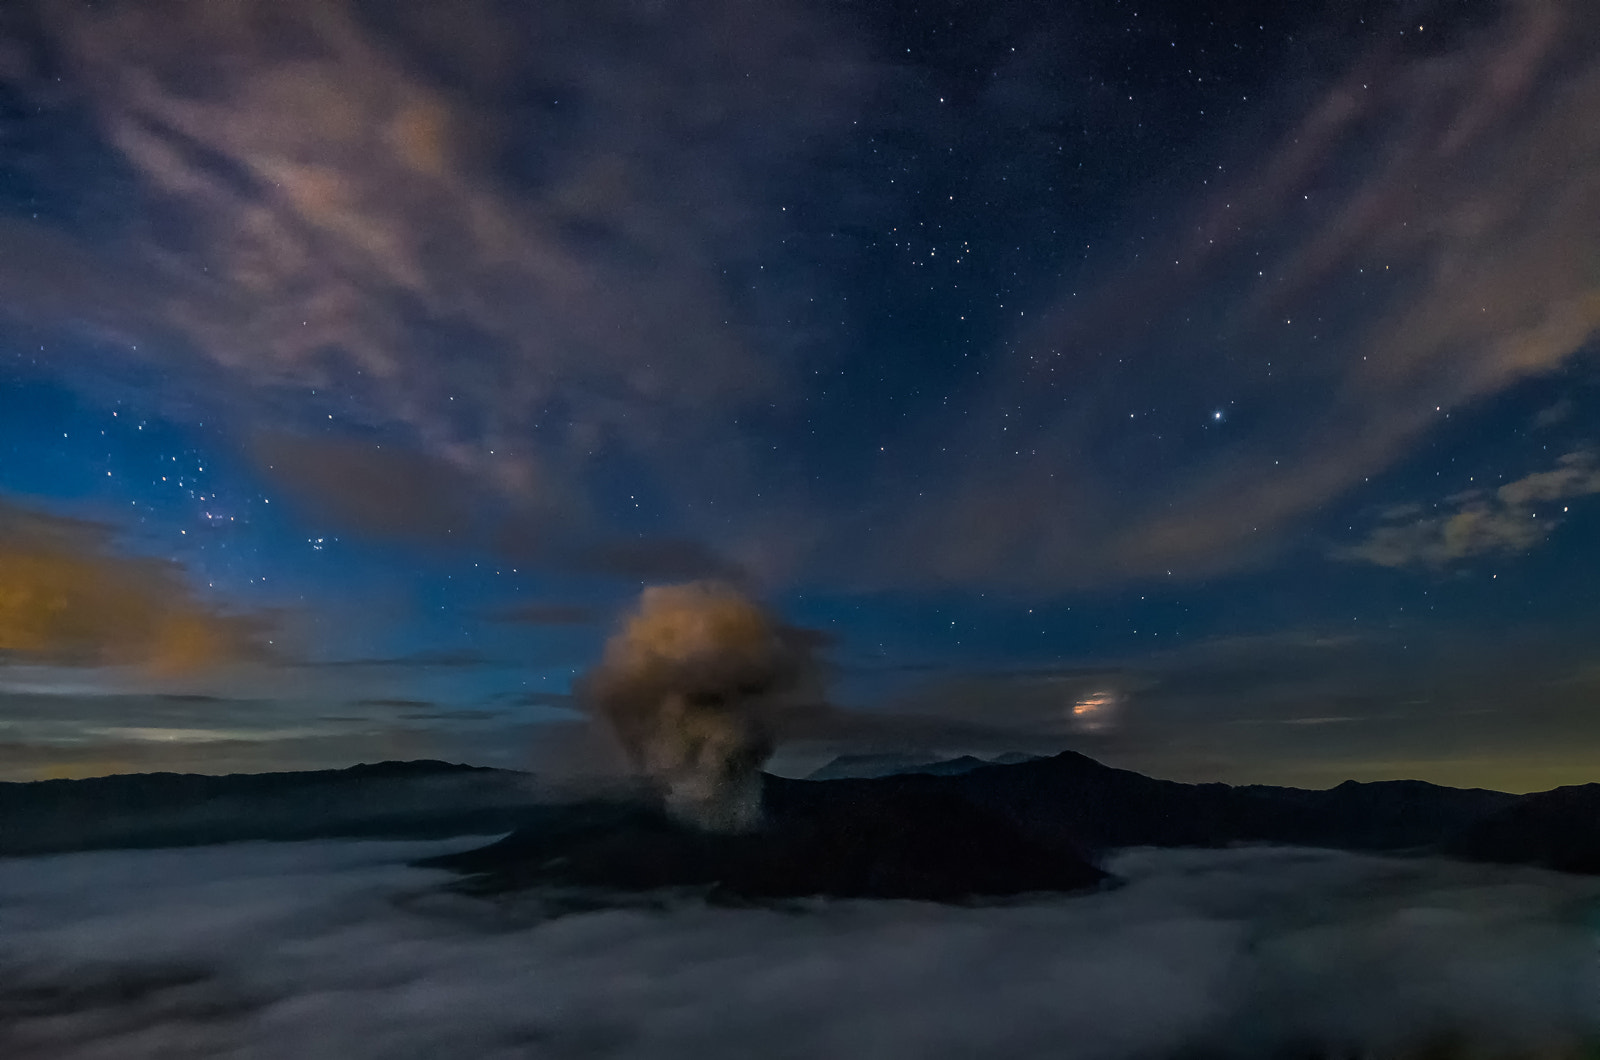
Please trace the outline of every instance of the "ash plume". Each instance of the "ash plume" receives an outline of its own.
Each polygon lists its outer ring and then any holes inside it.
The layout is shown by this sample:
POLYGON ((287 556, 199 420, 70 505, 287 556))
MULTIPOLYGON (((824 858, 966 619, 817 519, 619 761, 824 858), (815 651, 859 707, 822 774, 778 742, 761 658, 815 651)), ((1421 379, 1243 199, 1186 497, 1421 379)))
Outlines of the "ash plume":
POLYGON ((760 768, 774 750, 773 713, 791 696, 814 682, 818 671, 808 637, 778 621, 768 610, 733 587, 716 581, 649 587, 607 643, 600 664, 584 678, 579 692, 591 711, 609 725, 636 770, 656 785, 670 811, 705 828, 736 831, 753 827, 760 818, 760 768))

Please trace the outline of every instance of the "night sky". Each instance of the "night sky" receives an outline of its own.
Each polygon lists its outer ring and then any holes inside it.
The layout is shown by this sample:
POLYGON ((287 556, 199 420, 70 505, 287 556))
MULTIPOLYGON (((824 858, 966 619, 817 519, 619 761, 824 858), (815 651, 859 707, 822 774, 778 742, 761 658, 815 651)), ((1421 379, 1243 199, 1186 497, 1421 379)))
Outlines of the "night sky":
POLYGON ((9 780, 147 770, 258 771, 427 756, 560 772, 599 760, 570 691, 641 586, 708 578, 734 582, 827 639, 833 697, 857 723, 800 734, 774 764, 801 773, 840 752, 980 753, 1074 749, 1161 777, 1316 785, 1401 776, 1522 791, 1600 779, 1600 15, 1590 0, 1256 2, 956 0, 397 0, 6 0, 0 8, 0 775, 9 780))

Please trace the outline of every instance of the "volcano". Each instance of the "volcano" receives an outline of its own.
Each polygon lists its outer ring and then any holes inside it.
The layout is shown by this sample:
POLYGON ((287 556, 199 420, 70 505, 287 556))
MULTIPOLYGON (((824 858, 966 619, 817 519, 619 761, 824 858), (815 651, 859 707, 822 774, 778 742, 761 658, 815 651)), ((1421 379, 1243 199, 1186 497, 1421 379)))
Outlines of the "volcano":
MULTIPOLYGON (((1288 845, 1382 852, 1449 853, 1488 860, 1519 860, 1520 852, 1469 839, 1522 801, 1516 795, 1408 781, 1345 784, 1323 791, 1262 786, 1194 785, 1154 779, 1068 752, 1050 758, 973 768, 822 781, 763 776, 761 825, 744 832, 713 832, 686 824, 645 802, 597 802, 545 809, 511 835, 486 847, 425 862, 464 874, 463 888, 482 894, 549 886, 634 891, 693 886, 728 901, 808 897, 897 898, 958 902, 1045 891, 1066 892, 1096 887, 1109 879, 1094 863, 1107 851, 1129 846, 1218 847, 1241 844, 1288 845)), ((1588 864, 1574 855, 1567 864, 1588 864)))
POLYGON ((1445 787, 1417 781, 1348 782, 1326 790, 1177 783, 1114 768, 1068 751, 1047 759, 854 779, 804 780, 759 775, 761 811, 757 826, 741 831, 706 831, 669 814, 639 785, 575 802, 526 774, 433 762, 385 763, 334 771, 221 776, 127 775, 87 780, 0 784, 0 857, 87 850, 344 837, 411 839, 474 835, 504 837, 486 846, 427 862, 461 873, 460 888, 488 894, 545 886, 641 893, 663 888, 694 888, 731 902, 814 896, 904 898, 954 902, 1094 888, 1108 879, 1097 866, 1110 851, 1128 847, 1221 847, 1254 844, 1455 857, 1600 875, 1600 784, 1527 795, 1445 787))
POLYGON ((681 821, 645 803, 590 803, 556 811, 485 848, 433 859, 422 864, 464 872, 468 891, 491 893, 546 886, 638 891, 685 887, 704 889, 714 901, 752 901, 807 897, 912 899, 943 902, 1092 888, 1108 878, 1071 845, 1029 837, 996 811, 965 800, 956 791, 911 788, 893 791, 846 789, 831 784, 784 781, 768 777, 760 826, 741 832, 711 832, 681 821))

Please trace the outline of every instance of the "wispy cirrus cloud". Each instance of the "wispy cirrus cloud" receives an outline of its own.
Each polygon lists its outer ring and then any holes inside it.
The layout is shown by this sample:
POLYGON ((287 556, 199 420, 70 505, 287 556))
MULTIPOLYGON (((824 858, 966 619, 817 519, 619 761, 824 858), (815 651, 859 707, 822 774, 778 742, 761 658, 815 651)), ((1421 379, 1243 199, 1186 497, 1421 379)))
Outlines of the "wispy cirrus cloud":
MULTIPOLYGON (((701 0, 686 5, 545 4, 510 15, 495 3, 364 5, 340 2, 80 5, 43 0, 0 21, 4 86, 65 126, 87 126, 98 135, 94 164, 70 175, 84 186, 114 170, 122 206, 90 235, 41 220, 7 218, 0 256, 0 314, 104 340, 122 356, 161 359, 177 385, 205 378, 246 440, 263 418, 279 429, 333 408, 342 420, 388 430, 429 460, 504 498, 582 522, 590 462, 621 451, 666 477, 703 464, 706 449, 679 443, 720 433, 739 411, 788 400, 793 352, 730 274, 753 268, 781 214, 768 187, 816 138, 848 127, 868 71, 812 11, 701 0)), ((422 478, 387 511, 351 498, 345 514, 432 534, 461 484, 422 478)), ((295 443, 279 434, 266 447, 292 464, 295 443)), ((43 159, 65 180, 64 147, 43 159)))
MULTIPOLYGON (((1600 327, 1592 257, 1600 199, 1593 114, 1600 105, 1600 17, 1578 0, 1506 0, 1445 36, 1406 21, 1299 100, 1242 112, 1253 147, 1222 147, 1158 234, 1141 215, 1081 273, 1032 295, 1024 268, 991 351, 997 367, 953 398, 971 406, 959 421, 941 404, 920 439, 865 469, 813 453, 779 459, 756 424, 823 392, 798 351, 810 339, 788 308, 829 287, 815 254, 778 293, 749 282, 794 237, 778 197, 816 176, 816 160, 883 122, 918 149, 1003 118, 1027 133, 1090 122, 1081 90, 1068 91, 1041 44, 1034 81, 1014 70, 961 120, 911 101, 931 85, 874 60, 863 25, 802 4, 766 4, 760 16, 726 0, 674 5, 544 3, 510 18, 500 5, 401 3, 78 4, 45 0, 9 23, 0 77, 20 98, 81 123, 96 146, 97 228, 10 217, 0 249, 6 315, 100 338, 120 356, 164 358, 174 379, 210 381, 245 437, 269 420, 299 492, 378 537, 451 538, 482 497, 528 517, 504 535, 542 561, 625 578, 739 576, 858 585, 997 585, 1046 592, 1153 577, 1199 577, 1271 561, 1317 511, 1395 460, 1447 413, 1566 363, 1600 327), (324 467, 291 433, 330 413, 418 455, 419 478, 349 449, 324 467), (636 544, 604 499, 619 479, 649 483, 656 537, 636 544)), ((830 238, 868 212, 857 203, 817 222, 830 238)), ((859 201, 877 203, 858 173, 838 178, 859 201)))
POLYGON ((1559 512, 1540 506, 1600 493, 1600 464, 1592 451, 1580 450, 1565 454, 1552 469, 1527 475, 1492 490, 1472 490, 1450 496, 1427 515, 1419 504, 1391 509, 1363 542, 1333 550, 1336 558, 1394 568, 1417 566, 1439 570, 1470 558, 1527 551, 1542 542, 1562 521, 1559 512))
POLYGON ((1484 21, 1430 44, 1440 27, 1401 21, 1316 94, 1270 149, 1218 158, 1191 210, 1105 265, 1116 277, 1079 276, 1046 305, 1019 313, 1011 350, 956 437, 939 436, 955 464, 916 480, 919 500, 894 499, 906 511, 867 563, 897 579, 1061 588, 1153 577, 1200 577, 1271 562, 1314 513, 1402 456, 1448 414, 1558 367, 1588 347, 1600 327, 1600 289, 1592 253, 1600 234, 1600 135, 1591 117, 1600 106, 1600 17, 1592 5, 1566 0, 1506 0, 1484 21))

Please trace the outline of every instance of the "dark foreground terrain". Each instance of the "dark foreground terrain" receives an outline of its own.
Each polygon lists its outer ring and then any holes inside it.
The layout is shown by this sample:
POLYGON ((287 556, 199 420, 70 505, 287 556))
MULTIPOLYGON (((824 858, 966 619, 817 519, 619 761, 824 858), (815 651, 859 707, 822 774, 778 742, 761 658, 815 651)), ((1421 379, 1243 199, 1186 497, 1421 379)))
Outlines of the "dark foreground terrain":
POLYGON ((706 888, 715 900, 754 900, 823 896, 842 898, 896 898, 951 902, 1045 891, 1074 891, 1093 886, 1107 878, 1071 844, 1028 835, 1001 813, 963 798, 957 790, 918 786, 844 795, 828 783, 773 781, 768 782, 763 826, 745 833, 712 833, 675 821, 649 805, 592 804, 523 828, 489 847, 425 862, 469 874, 471 890, 493 892, 552 885, 645 891, 669 887, 706 888))
POLYGON ((16 855, 100 848, 204 845, 221 842, 347 836, 405 838, 510 833, 490 846, 432 862, 458 871, 480 892, 550 885, 634 890, 697 886, 731 899, 818 895, 945 900, 1091 887, 1104 877, 1096 865, 1109 850, 1127 847, 1219 847, 1254 844, 1419 853, 1600 874, 1600 784, 1523 796, 1415 782, 1348 783, 1323 791, 1271 787, 1179 784, 1111 768, 1069 751, 1056 757, 967 769, 821 781, 765 777, 764 827, 743 835, 709 834, 672 821, 641 799, 553 803, 524 774, 431 762, 391 763, 334 771, 208 777, 161 774, 0 785, 0 854, 16 855))

